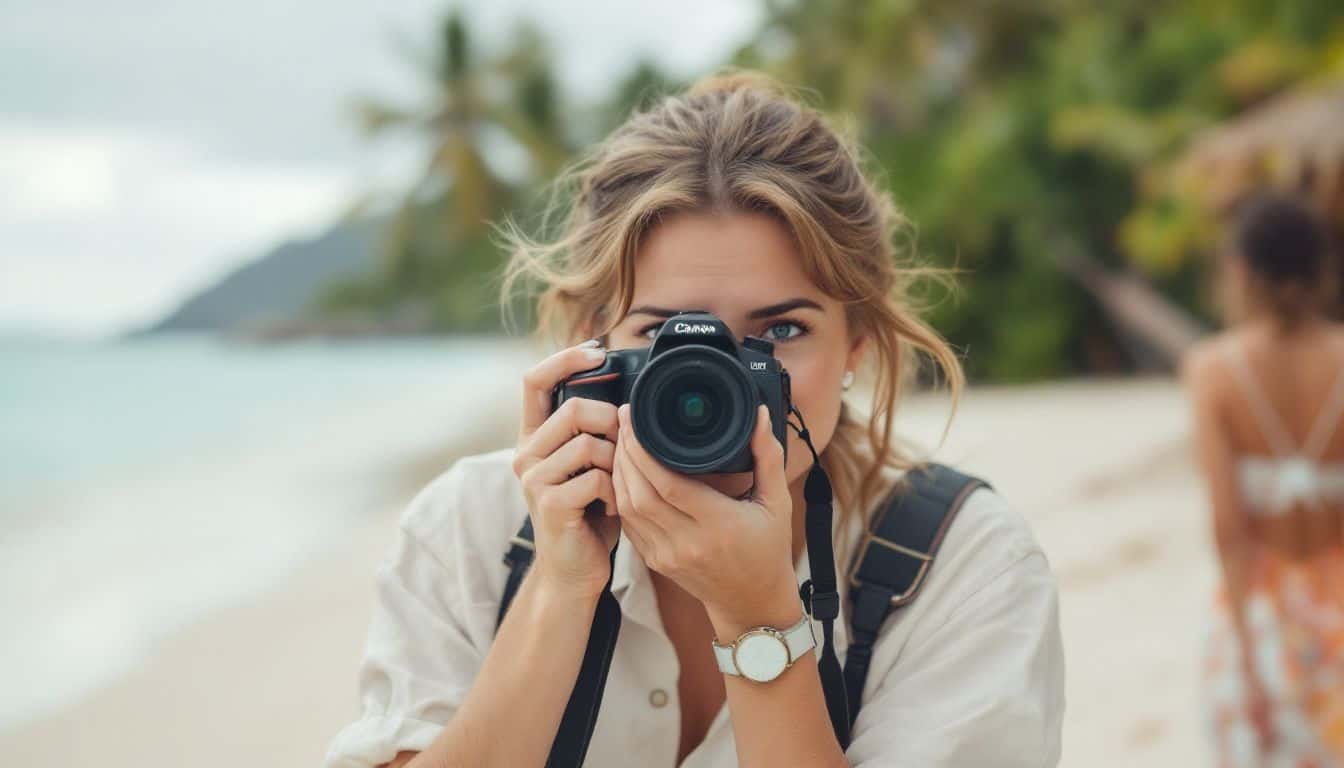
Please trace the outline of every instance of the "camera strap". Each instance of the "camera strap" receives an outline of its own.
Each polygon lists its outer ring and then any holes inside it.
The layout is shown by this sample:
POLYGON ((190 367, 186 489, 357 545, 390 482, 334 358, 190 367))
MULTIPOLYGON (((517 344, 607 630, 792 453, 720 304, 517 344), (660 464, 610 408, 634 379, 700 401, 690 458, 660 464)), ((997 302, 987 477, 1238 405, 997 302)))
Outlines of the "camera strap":
POLYGON ((882 624, 897 609, 910 603, 917 596, 945 535, 961 506, 973 491, 989 484, 940 464, 930 463, 905 473, 870 524, 850 572, 852 612, 851 637, 842 671, 833 645, 833 627, 840 608, 832 537, 833 489, 819 459, 801 412, 791 405, 790 412, 799 422, 791 425, 814 457, 803 489, 806 506, 805 532, 811 577, 800 586, 800 595, 812 618, 822 622, 823 645, 818 667, 829 717, 840 748, 848 749, 852 725, 857 717, 873 649, 882 624))
POLYGON ((800 586, 800 596, 811 618, 822 622, 822 654, 817 663, 828 712, 836 738, 842 748, 848 747, 850 724, 845 681, 834 646, 834 622, 839 617, 840 602, 838 593, 832 534, 833 506, 833 490, 799 410, 791 405, 791 413, 798 418, 798 426, 790 423, 811 452, 813 461, 804 484, 806 547, 811 577, 800 586))
MULTIPOLYGON (((596 723, 612 658, 618 638, 621 620, 619 603, 611 591, 618 542, 611 550, 609 577, 600 595, 578 676, 563 714, 546 763, 546 768, 579 768, 583 764, 596 723)), ((511 539, 511 545, 503 560, 510 569, 498 615, 496 629, 503 621, 509 607, 533 559, 535 549, 530 515, 516 536, 511 539)), ((601 500, 590 503, 586 511, 602 515, 601 500)))

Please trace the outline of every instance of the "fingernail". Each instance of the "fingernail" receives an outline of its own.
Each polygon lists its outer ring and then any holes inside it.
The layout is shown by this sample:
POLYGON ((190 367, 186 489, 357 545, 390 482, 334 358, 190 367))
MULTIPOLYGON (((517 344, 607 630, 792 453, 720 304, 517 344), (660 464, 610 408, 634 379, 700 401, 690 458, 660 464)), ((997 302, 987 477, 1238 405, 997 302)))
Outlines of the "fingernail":
POLYGON ((595 362, 600 362, 605 359, 606 351, 605 349, 597 348, 586 348, 584 351, 585 356, 589 359, 595 362))
POLYGON ((595 348, 600 345, 600 341, 596 338, 592 338, 585 341, 578 345, 581 348, 595 348))

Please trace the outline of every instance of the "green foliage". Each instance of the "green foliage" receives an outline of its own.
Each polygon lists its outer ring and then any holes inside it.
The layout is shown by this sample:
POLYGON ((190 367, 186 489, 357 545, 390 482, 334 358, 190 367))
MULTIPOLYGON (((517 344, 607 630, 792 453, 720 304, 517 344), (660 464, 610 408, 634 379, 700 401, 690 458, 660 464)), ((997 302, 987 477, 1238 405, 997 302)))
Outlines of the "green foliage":
MULTIPOLYGON (((937 327, 966 352, 973 377, 1019 381, 1115 367, 1124 356, 1096 307, 1058 268, 1059 253, 1076 248, 1110 267, 1142 270, 1173 299, 1198 310, 1203 265, 1193 256, 1209 245, 1212 230, 1206 217, 1159 172, 1197 132, 1305 79, 1344 69, 1344 32, 1337 0, 1180 0, 1101 4, 1079 0, 1045 0, 1033 3, 983 3, 954 0, 767 0, 763 26, 731 58, 735 65, 764 69, 813 93, 822 109, 851 117, 871 160, 913 223, 919 255, 960 273, 961 292, 933 306, 930 316, 937 327)), ((385 270, 369 280, 336 285, 327 295, 327 307, 423 305, 439 330, 496 328, 493 279, 506 256, 491 244, 485 223, 510 213, 527 221, 542 186, 581 145, 600 139, 632 110, 681 85, 647 61, 637 62, 601 105, 570 105, 557 85, 542 34, 521 24, 510 49, 497 56, 476 49, 467 20, 455 14, 446 18, 430 75, 436 84, 429 104, 408 108, 363 101, 359 114, 371 134, 402 127, 429 138, 432 149, 425 174, 405 197, 390 229, 385 270), (513 142, 530 160, 527 178, 501 178, 488 162, 483 137, 492 132, 513 142)))

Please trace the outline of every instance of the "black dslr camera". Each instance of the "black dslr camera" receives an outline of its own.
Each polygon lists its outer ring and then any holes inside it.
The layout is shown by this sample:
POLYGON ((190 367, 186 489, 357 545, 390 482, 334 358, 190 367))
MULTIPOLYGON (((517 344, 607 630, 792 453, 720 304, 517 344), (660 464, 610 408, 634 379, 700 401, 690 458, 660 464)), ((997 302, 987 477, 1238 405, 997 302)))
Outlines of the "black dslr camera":
POLYGON ((580 397, 620 404, 630 402, 633 430, 644 449, 670 469, 687 474, 750 472, 753 465, 750 443, 759 402, 768 405, 774 436, 787 448, 787 420, 791 407, 789 375, 773 355, 773 342, 748 335, 739 346, 725 324, 710 312, 686 311, 667 319, 650 347, 612 350, 600 367, 575 374, 559 384, 552 395, 555 408, 569 398, 580 397))

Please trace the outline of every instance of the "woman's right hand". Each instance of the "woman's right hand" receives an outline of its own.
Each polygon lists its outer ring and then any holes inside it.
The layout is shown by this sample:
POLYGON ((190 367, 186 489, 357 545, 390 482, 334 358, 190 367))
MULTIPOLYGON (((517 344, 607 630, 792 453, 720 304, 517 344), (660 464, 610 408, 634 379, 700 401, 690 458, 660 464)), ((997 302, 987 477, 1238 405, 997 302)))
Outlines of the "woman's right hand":
POLYGON ((607 354, 592 341, 557 352, 531 369, 523 376, 524 396, 521 430, 512 466, 524 489, 534 532, 535 554, 532 569, 551 586, 574 596, 595 597, 604 589, 610 574, 610 553, 620 532, 620 518, 615 515, 615 497, 611 475, 618 432, 617 409, 612 403, 580 398, 569 399, 551 413, 553 387, 572 374, 599 366, 607 354), (585 515, 585 507, 596 499, 605 503, 606 515, 585 515))

